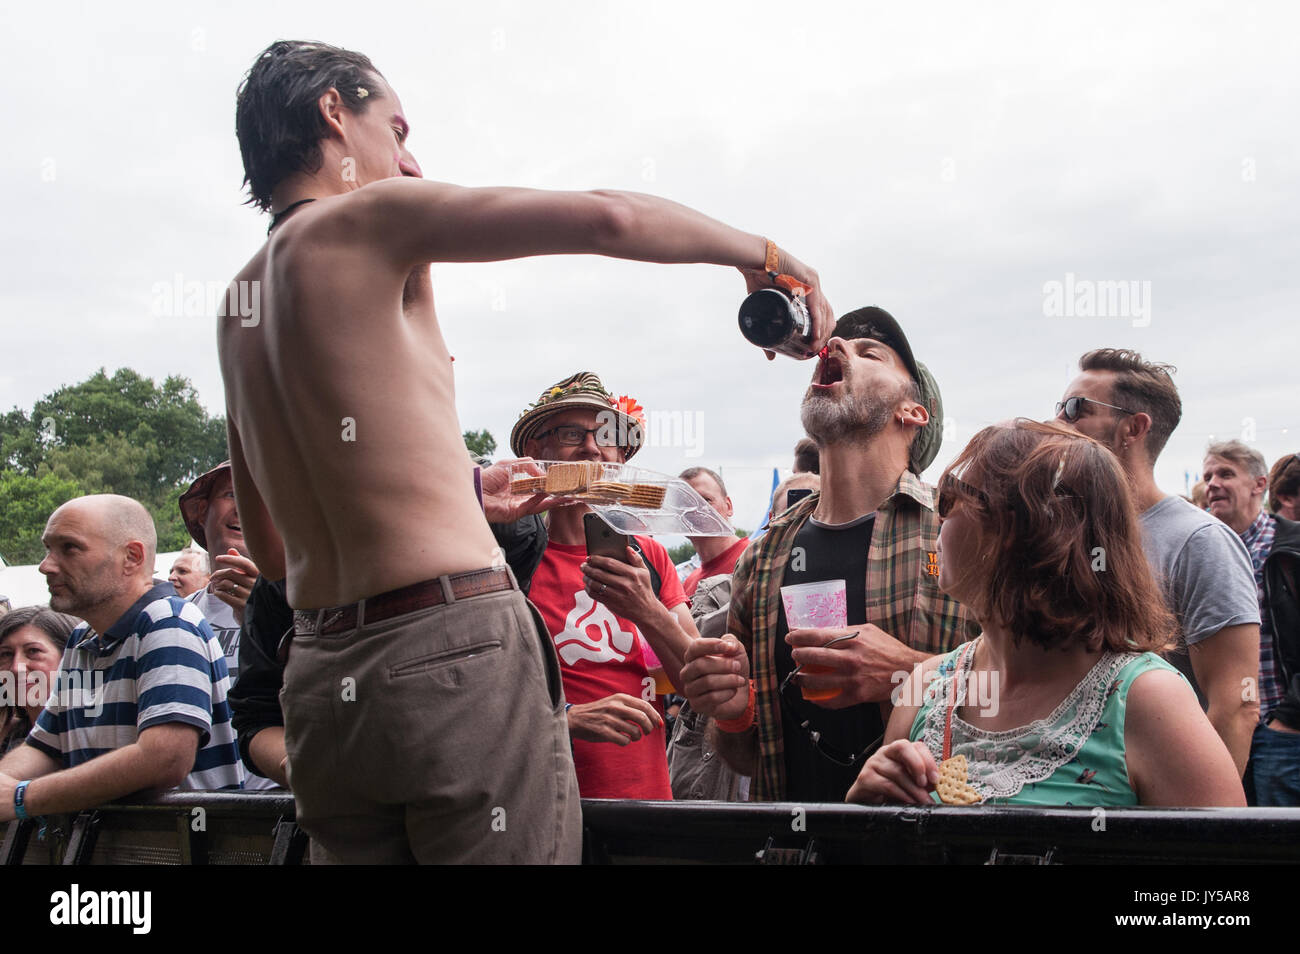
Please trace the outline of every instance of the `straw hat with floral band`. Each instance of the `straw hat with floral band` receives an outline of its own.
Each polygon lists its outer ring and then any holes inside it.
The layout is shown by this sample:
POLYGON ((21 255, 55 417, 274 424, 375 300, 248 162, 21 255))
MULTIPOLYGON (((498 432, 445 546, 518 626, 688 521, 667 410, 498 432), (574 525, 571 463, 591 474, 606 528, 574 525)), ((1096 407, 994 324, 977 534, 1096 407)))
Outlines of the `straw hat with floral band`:
POLYGON ((187 529, 194 541, 206 551, 208 547, 203 523, 207 510, 207 504, 214 485, 222 475, 231 473, 231 462, 226 460, 195 479, 185 493, 179 499, 180 512, 187 529))
POLYGON ((513 428, 510 437, 511 450, 519 457, 526 456, 525 447, 529 440, 542 436, 545 432, 545 421, 558 412, 574 408, 589 408, 614 416, 598 419, 603 423, 608 420, 610 435, 618 445, 625 449, 626 459, 630 459, 644 443, 645 425, 644 411, 634 399, 627 396, 614 397, 602 384, 598 376, 592 372, 581 371, 544 390, 537 401, 523 411, 513 428))

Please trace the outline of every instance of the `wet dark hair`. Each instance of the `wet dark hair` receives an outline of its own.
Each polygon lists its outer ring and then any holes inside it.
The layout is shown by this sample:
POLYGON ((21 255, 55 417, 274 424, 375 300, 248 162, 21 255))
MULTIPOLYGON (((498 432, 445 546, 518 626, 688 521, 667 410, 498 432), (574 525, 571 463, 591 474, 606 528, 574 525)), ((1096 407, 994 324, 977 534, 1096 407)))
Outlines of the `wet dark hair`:
POLYGON ((1043 648, 1082 644, 1093 650, 1161 652, 1171 647, 1177 634, 1175 618, 1169 612, 1142 549, 1139 520, 1126 477, 1116 457, 1100 443, 1056 424, 1017 419, 1011 426, 997 425, 979 431, 941 477, 941 489, 969 510, 991 550, 977 612, 1010 627, 1018 643, 1023 638, 1043 648), (959 471, 961 480, 948 480, 959 471))
POLYGON ((374 81, 380 75, 366 55, 316 42, 276 41, 259 55, 237 91, 236 130, 250 196, 246 203, 268 212, 273 188, 287 176, 298 171, 315 172, 323 161, 319 142, 326 134, 325 122, 319 112, 318 99, 331 88, 336 89, 347 108, 361 114, 379 94, 374 81))

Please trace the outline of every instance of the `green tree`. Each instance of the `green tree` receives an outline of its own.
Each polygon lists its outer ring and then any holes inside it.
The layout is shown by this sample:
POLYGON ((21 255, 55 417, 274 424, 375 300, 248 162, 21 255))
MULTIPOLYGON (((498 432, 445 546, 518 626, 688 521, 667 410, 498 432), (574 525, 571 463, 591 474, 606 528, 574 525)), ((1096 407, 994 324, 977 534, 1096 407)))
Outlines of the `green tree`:
POLYGON ((106 435, 117 435, 146 454, 134 482, 135 495, 115 486, 114 492, 137 496, 146 485, 156 489, 169 488, 190 480, 226 457, 225 418, 209 418, 191 384, 184 378, 171 376, 160 385, 130 369, 120 369, 110 378, 102 368, 86 381, 62 388, 36 402, 30 421, 45 433, 53 434, 46 448, 88 447, 106 435))
POLYGON ((41 459, 44 450, 41 438, 42 428, 39 422, 32 422, 23 410, 14 408, 0 417, 0 469, 11 469, 23 473, 34 473, 41 459))
POLYGON ((466 445, 470 452, 486 459, 490 459, 497 446, 495 439, 487 429, 476 431, 467 431, 462 435, 466 445))
MULTIPOLYGON (((109 377, 102 368, 85 381, 60 388, 36 402, 30 415, 16 408, 0 418, 0 473, 57 481, 47 487, 74 485, 79 493, 115 493, 136 498, 152 513, 157 527, 160 552, 179 548, 189 540, 178 510, 178 497, 194 477, 227 458, 224 417, 209 417, 190 382, 180 377, 169 377, 160 385, 130 369, 120 369, 109 377)), ((8 520, 0 537, 0 552, 24 550, 34 530, 39 540, 48 510, 39 514, 23 511, 24 530, 8 520)))
POLYGON ((688 540, 680 545, 668 548, 668 554, 674 565, 679 564, 691 558, 696 552, 695 547, 688 540))
POLYGON ((0 555, 9 565, 26 565, 36 563, 43 559, 45 551, 41 539, 47 518, 57 507, 85 492, 75 481, 64 479, 51 474, 35 477, 8 470, 0 470, 0 536, 0 555))

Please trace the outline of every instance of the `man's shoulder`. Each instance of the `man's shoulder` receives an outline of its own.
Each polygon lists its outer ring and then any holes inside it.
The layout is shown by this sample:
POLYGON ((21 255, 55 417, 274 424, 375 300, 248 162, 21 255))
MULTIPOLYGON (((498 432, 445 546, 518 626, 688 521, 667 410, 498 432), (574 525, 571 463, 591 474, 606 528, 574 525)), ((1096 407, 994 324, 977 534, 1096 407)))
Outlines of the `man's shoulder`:
POLYGON ((1150 528, 1160 532, 1167 532, 1172 529, 1195 528, 1223 523, 1218 518, 1177 495, 1167 495, 1139 515, 1144 529, 1150 528))
POLYGON ((238 628, 243 624, 232 607, 213 594, 206 587, 185 598, 186 602, 196 607, 211 627, 224 629, 238 628))
POLYGON ((1238 543, 1244 548, 1239 535, 1214 515, 1197 507, 1178 496, 1170 496, 1157 503, 1141 515, 1141 525, 1144 540, 1157 549, 1171 549, 1176 552, 1186 547, 1226 545, 1235 550, 1238 543))
POLYGON ((205 639, 214 638, 212 630, 204 614, 196 602, 175 595, 160 597, 147 604, 141 611, 134 622, 133 631, 141 637, 166 630, 180 630, 205 639))
POLYGON ((1272 550, 1278 552, 1285 550, 1300 555, 1300 521, 1292 521, 1274 513, 1270 515, 1274 523, 1274 532, 1272 550))

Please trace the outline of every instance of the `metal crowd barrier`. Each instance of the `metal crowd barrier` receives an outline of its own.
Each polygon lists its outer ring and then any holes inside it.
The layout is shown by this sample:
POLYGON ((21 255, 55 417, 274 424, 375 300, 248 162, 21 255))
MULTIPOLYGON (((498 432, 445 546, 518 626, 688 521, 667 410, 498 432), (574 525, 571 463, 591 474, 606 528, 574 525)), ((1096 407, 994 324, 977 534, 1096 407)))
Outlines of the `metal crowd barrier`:
MULTIPOLYGON (((585 864, 799 864, 924 863, 991 864, 1300 863, 1300 809, 1122 809, 974 807, 877 807, 773 803, 663 802, 583 800, 585 864)), ((270 792, 248 793, 172 793, 147 801, 110 804, 82 814, 8 823, 0 850, 0 863, 86 865, 121 864, 293 865, 307 863, 307 836, 296 826, 292 796, 270 792)))

